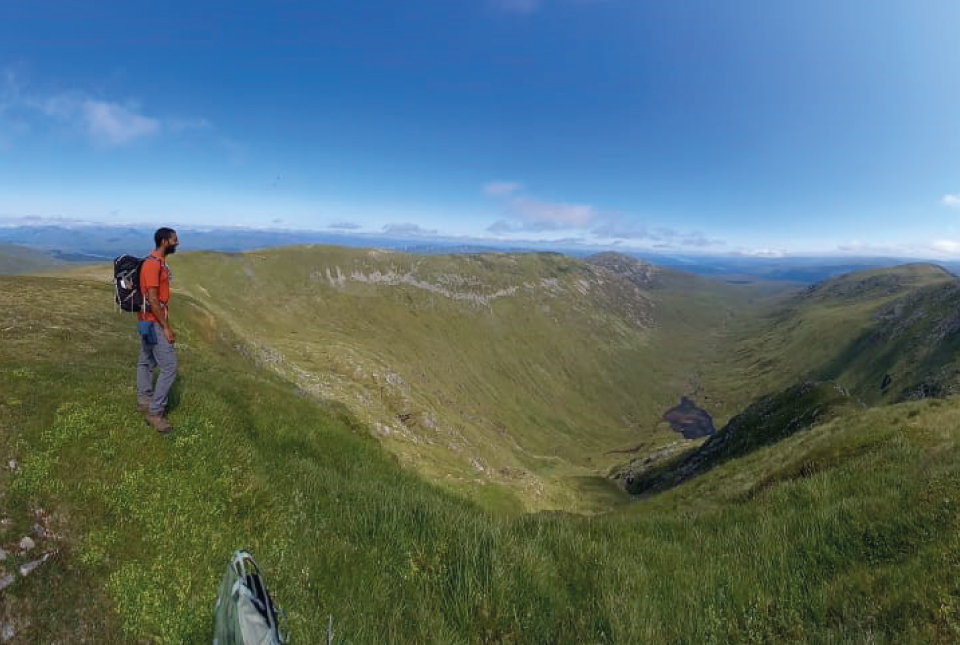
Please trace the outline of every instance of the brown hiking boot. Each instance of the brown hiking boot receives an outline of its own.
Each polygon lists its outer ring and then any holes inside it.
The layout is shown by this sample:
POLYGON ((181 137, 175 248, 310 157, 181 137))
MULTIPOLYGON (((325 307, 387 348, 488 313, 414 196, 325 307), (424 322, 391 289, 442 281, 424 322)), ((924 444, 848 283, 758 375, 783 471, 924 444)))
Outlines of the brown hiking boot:
POLYGON ((141 413, 147 415, 149 411, 150 402, 137 402, 137 410, 141 413))
POLYGON ((147 424, 154 428, 159 434, 165 435, 171 433, 173 429, 172 425, 167 420, 167 419, 160 415, 155 415, 149 414, 146 418, 147 424))

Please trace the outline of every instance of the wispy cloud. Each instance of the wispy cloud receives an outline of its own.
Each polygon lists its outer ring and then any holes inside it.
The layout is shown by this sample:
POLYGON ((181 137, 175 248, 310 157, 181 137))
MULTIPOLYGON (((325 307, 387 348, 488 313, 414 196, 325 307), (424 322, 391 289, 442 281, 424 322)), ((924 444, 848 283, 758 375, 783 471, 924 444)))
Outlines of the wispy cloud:
POLYGON ((643 239, 651 237, 651 233, 647 226, 641 223, 632 221, 626 221, 620 216, 614 215, 608 217, 602 222, 593 228, 592 233, 600 238, 613 239, 643 239))
POLYGON ((483 188, 485 195, 502 200, 507 218, 488 227, 489 232, 505 232, 513 230, 526 230, 539 231, 565 229, 585 229, 599 216, 597 211, 592 205, 542 200, 525 194, 520 194, 524 186, 517 182, 500 182, 487 183, 483 188))
POLYGON ((510 199, 508 205, 513 214, 532 230, 545 230, 573 228, 578 229, 588 227, 596 218, 598 214, 597 210, 589 205, 546 201, 524 196, 518 196, 510 199))
POLYGON ((753 249, 743 249, 734 255, 742 255, 751 257, 766 258, 778 258, 783 257, 787 254, 781 250, 766 248, 757 248, 753 249))
POLYGON ((942 199, 942 203, 947 206, 955 208, 960 208, 960 194, 946 194, 942 199))
POLYGON ((138 114, 118 104, 91 100, 87 100, 82 103, 81 111, 91 138, 100 143, 111 146, 123 145, 138 139, 158 134, 162 128, 159 120, 138 114))
POLYGON ((359 224, 351 222, 336 222, 331 224, 326 228, 333 230, 358 230, 363 227, 359 224))
POLYGON ((654 243, 658 248, 689 247, 698 248, 705 248, 713 246, 723 246, 725 241, 711 238, 698 231, 680 231, 666 227, 659 227, 651 228, 642 223, 625 220, 620 214, 608 214, 591 232, 599 238, 610 240, 641 241, 654 243))
POLYGON ((158 135, 163 132, 177 133, 208 128, 210 124, 203 118, 163 118, 145 114, 136 103, 131 101, 122 102, 96 97, 80 91, 67 91, 54 94, 32 91, 24 85, 21 78, 11 68, 6 68, 0 76, 0 115, 7 121, 19 123, 21 132, 29 129, 25 124, 32 124, 42 127, 56 125, 81 132, 95 144, 107 147, 122 146, 158 135))
POLYGON ((677 244, 681 246, 688 247, 705 248, 713 246, 722 246, 726 243, 722 240, 709 238, 701 232, 696 232, 680 233, 675 239, 677 244))
POLYGON ((498 220, 492 224, 485 230, 496 235, 500 235, 512 232, 517 229, 505 220, 498 220))
POLYGON ((606 211, 589 204, 548 201, 521 193, 523 186, 515 182, 495 182, 485 186, 484 191, 487 195, 501 200, 505 217, 488 226, 486 231, 497 236, 527 231, 589 231, 597 241, 609 244, 618 242, 642 242, 655 245, 659 248, 702 248, 725 245, 722 240, 713 239, 698 231, 680 231, 664 227, 652 228, 643 223, 613 211, 606 211))
POLYGON ((385 235, 393 235, 403 237, 426 236, 434 236, 438 234, 438 231, 433 229, 426 229, 414 223, 398 223, 385 225, 382 230, 385 235))
POLYGON ((942 239, 932 242, 930 246, 933 250, 946 255, 951 255, 951 256, 960 254, 960 241, 954 240, 942 239))
POLYGON ((522 185, 515 182, 491 182, 484 187, 484 191, 488 196, 501 197, 515 193, 522 190, 522 185))

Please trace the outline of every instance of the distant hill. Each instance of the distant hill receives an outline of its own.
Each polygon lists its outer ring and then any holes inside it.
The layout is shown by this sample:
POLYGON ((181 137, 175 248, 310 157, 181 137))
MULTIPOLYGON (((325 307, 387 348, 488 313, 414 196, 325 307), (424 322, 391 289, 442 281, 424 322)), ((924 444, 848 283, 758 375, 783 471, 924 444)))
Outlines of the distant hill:
POLYGON ((0 243, 0 275, 9 275, 33 273, 63 266, 66 262, 50 254, 23 246, 0 243))
POLYGON ((900 295, 917 288, 954 282, 956 277, 939 265, 926 263, 913 263, 890 268, 883 268, 853 272, 828 279, 813 285, 804 291, 800 299, 808 301, 832 301, 838 305, 845 306, 853 303, 900 295))
MULTIPOLYGON (((917 259, 888 257, 800 256, 766 257, 760 256, 726 255, 694 256, 651 253, 638 253, 643 259, 661 266, 718 279, 739 282, 787 282, 797 284, 813 284, 839 275, 881 268, 887 268, 917 262, 917 259)), ((953 263, 947 268, 956 269, 953 263)))
MULTIPOLYGON (((792 256, 774 257, 731 254, 694 255, 648 250, 611 249, 574 241, 508 241, 424 235, 404 235, 346 230, 305 230, 179 225, 183 250, 208 250, 230 252, 311 244, 335 245, 356 248, 381 248, 416 254, 456 254, 557 252, 580 259, 607 255, 640 259, 645 263, 688 275, 694 274, 737 284, 780 282, 797 285, 812 284, 845 273, 900 265, 918 261, 912 258, 825 256, 792 256)), ((109 260, 123 253, 144 254, 150 249, 155 226, 46 222, 39 220, 25 220, 11 225, 0 220, 0 243, 18 244, 45 251, 69 261, 109 260)), ((952 270, 960 270, 960 263, 943 265, 952 270)))
POLYGON ((960 280, 941 267, 929 264, 912 264, 898 267, 858 272, 832 278, 783 299, 765 315, 737 331, 743 339, 735 367, 744 377, 766 381, 771 392, 789 386, 791 379, 834 380, 869 404, 960 392, 960 344, 958 314, 960 307, 960 280))

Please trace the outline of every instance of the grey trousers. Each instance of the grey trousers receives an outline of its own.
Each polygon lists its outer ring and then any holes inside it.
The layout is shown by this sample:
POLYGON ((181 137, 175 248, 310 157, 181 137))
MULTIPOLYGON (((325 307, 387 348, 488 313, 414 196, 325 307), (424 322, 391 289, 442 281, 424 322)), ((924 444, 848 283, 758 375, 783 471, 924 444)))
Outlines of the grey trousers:
POLYGON ((163 329, 158 323, 153 323, 154 330, 157 342, 153 344, 148 343, 143 337, 140 338, 141 346, 137 367, 137 385, 138 403, 149 403, 149 414, 154 415, 162 415, 166 407, 170 390, 175 380, 178 362, 175 349, 164 336, 163 329), (153 380, 153 369, 159 366, 160 374, 154 387, 153 380))

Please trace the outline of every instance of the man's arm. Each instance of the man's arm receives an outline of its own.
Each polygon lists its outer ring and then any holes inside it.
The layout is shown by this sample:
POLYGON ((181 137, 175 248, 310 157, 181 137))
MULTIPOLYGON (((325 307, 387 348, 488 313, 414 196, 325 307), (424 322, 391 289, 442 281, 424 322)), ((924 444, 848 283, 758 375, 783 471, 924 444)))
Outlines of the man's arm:
POLYGON ((175 343, 175 335, 167 317, 166 312, 159 300, 157 287, 149 287, 147 299, 152 313, 162 327, 166 338, 171 343, 175 343))

